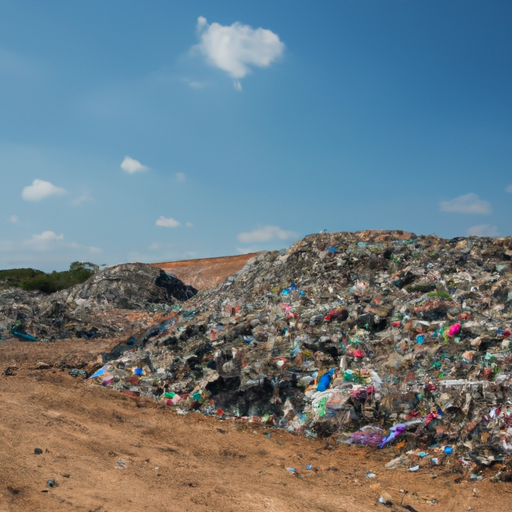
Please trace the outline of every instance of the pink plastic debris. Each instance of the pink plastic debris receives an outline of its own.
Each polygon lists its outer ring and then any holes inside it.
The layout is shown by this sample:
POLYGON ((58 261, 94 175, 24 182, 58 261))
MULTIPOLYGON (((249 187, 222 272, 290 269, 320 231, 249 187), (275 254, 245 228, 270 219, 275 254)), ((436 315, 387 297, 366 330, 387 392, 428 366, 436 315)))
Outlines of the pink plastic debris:
POLYGON ((449 336, 454 336, 458 334, 460 332, 461 328, 460 324, 458 323, 453 325, 452 325, 449 330, 449 336))

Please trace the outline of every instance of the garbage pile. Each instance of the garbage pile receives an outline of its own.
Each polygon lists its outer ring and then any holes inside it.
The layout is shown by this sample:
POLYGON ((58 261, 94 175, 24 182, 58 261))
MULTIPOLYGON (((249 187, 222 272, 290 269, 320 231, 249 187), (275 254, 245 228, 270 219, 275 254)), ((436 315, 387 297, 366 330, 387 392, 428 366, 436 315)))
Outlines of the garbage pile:
POLYGON ((123 335, 153 323, 155 314, 166 314, 176 304, 187 300, 197 293, 196 289, 185 284, 177 278, 153 266, 140 263, 129 263, 106 268, 96 273, 84 283, 49 295, 39 292, 28 292, 16 287, 0 290, 0 332, 4 337, 11 334, 25 341, 50 340, 69 338, 102 338, 123 335))
POLYGON ((242 419, 310 436, 333 436, 340 442, 382 447, 395 443, 438 449, 440 461, 446 456, 445 447, 453 447, 462 464, 488 466, 509 461, 512 453, 512 404, 509 391, 512 380, 511 327, 512 286, 512 237, 496 239, 476 237, 444 239, 399 231, 370 231, 362 232, 310 235, 284 251, 260 253, 219 287, 196 295, 146 330, 139 350, 126 351, 91 375, 92 382, 118 389, 130 396, 149 396, 185 415, 190 409, 225 418, 242 419))

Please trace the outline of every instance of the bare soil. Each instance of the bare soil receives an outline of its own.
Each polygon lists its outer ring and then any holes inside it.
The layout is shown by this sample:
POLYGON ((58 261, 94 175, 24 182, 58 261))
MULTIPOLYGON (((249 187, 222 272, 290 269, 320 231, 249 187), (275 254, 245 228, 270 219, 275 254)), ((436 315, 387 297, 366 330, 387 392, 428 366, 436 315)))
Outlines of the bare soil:
POLYGON ((153 265, 175 275, 185 283, 191 285, 200 290, 204 290, 212 288, 220 284, 229 276, 242 269, 248 260, 258 253, 245 254, 225 257, 196 259, 168 262, 154 263, 153 265))
POLYGON ((491 484, 488 479, 475 483, 454 472, 460 467, 455 459, 448 464, 434 469, 426 467, 413 474, 405 470, 387 471, 383 465, 399 454, 396 449, 377 450, 336 445, 330 441, 305 439, 278 430, 266 430, 255 424, 222 421, 195 413, 182 416, 147 399, 131 399, 113 390, 92 386, 88 381, 70 376, 68 367, 91 361, 116 342, 71 340, 48 343, 23 343, 13 340, 0 343, 0 512, 37 511, 193 511, 322 511, 327 512, 388 510, 431 511, 510 511, 512 483, 491 484), (390 495, 394 504, 390 508, 376 502, 384 491, 390 495), (295 467, 300 476, 287 472, 286 467, 295 467), (46 482, 52 479, 59 485, 50 488, 46 482), (374 472, 377 478, 366 478, 368 471, 374 472), (4 375, 7 367, 13 375, 4 375))

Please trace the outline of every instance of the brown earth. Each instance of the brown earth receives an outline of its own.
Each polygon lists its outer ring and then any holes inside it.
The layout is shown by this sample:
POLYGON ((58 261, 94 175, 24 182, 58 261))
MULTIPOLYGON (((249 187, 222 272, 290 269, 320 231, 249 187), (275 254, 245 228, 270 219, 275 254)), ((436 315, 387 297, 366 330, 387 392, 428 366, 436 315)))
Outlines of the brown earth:
POLYGON ((258 253, 247 254, 223 257, 185 260, 170 262, 153 263, 153 265, 175 275, 185 283, 191 285, 200 290, 204 290, 215 287, 223 282, 227 277, 243 268, 245 264, 250 258, 254 257, 258 253))
POLYGON ((511 509, 512 485, 507 483, 473 482, 453 471, 460 467, 454 459, 444 466, 433 468, 426 467, 413 474, 406 470, 388 471, 383 466, 398 454, 396 449, 377 450, 336 445, 325 440, 309 440, 280 431, 263 429, 253 424, 222 421, 195 413, 182 416, 147 399, 131 399, 113 390, 92 386, 88 381, 70 376, 66 367, 88 362, 116 342, 71 340, 48 343, 22 343, 14 340, 0 342, 0 512, 94 511, 99 512, 140 511, 322 511, 326 512, 390 510, 429 511, 477 511, 494 512, 511 509), (376 502, 383 491, 389 493, 395 505, 388 508, 376 502), (300 478, 286 471, 286 467, 296 467, 300 478), (57 487, 47 487, 49 479, 56 479, 57 487), (375 479, 365 477, 369 470, 376 474, 375 479), (8 366, 14 375, 4 375, 8 366), (35 454, 36 447, 44 453, 35 454))

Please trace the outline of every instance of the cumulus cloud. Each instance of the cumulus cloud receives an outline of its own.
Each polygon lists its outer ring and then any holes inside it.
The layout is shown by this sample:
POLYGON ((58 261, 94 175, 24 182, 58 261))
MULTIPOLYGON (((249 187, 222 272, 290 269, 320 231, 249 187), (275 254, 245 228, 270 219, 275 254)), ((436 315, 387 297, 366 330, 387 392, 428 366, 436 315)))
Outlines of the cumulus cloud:
POLYGON ((492 212, 491 205, 486 201, 479 199, 478 195, 473 193, 469 193, 451 200, 440 202, 440 211, 459 213, 478 214, 489 214, 492 212))
POLYGON ((42 251, 48 250, 58 244, 65 239, 63 234, 58 235, 52 231, 45 231, 40 234, 34 234, 31 239, 26 241, 25 245, 35 250, 42 251))
POLYGON ((45 231, 38 235, 39 234, 32 235, 32 239, 36 241, 46 241, 57 240, 61 240, 65 239, 63 234, 59 235, 57 235, 52 231, 45 231))
POLYGON ((293 231, 286 231, 277 226, 268 225, 250 232, 240 233, 237 237, 239 241, 243 243, 266 242, 277 240, 284 240, 298 237, 297 233, 293 231))
POLYGON ((180 172, 178 173, 177 173, 175 177, 178 182, 182 183, 186 181, 186 177, 184 173, 180 172))
POLYGON ((131 174, 138 172, 144 172, 149 170, 148 166, 142 165, 139 161, 127 156, 126 156, 121 164, 121 169, 131 174))
POLYGON ((511 193, 512 193, 512 184, 510 185, 508 185, 506 189, 506 192, 511 193))
POLYGON ((267 67, 283 53, 284 45, 280 40, 278 35, 267 29, 259 28, 255 29, 249 26, 236 22, 229 26, 224 26, 217 23, 208 24, 207 19, 202 16, 198 18, 197 27, 200 43, 194 47, 205 56, 207 63, 228 73, 235 81, 235 88, 241 89, 240 79, 246 76, 250 71, 250 66, 267 67))
POLYGON ((474 235, 486 237, 497 237, 499 234, 497 227, 495 225, 485 224, 481 224, 474 226, 470 227, 467 231, 469 235, 474 235))
POLYGON ((9 222, 13 224, 18 224, 19 222, 19 217, 17 215, 13 215, 9 217, 9 222))
POLYGON ((39 201, 45 198, 52 196, 60 196, 67 193, 65 189, 55 186, 51 183, 43 180, 35 179, 31 185, 24 188, 22 192, 22 198, 27 201, 39 201))
POLYGON ((172 218, 165 218, 164 216, 160 216, 160 218, 156 221, 156 225, 162 227, 171 228, 175 228, 180 226, 181 224, 180 222, 172 218))

